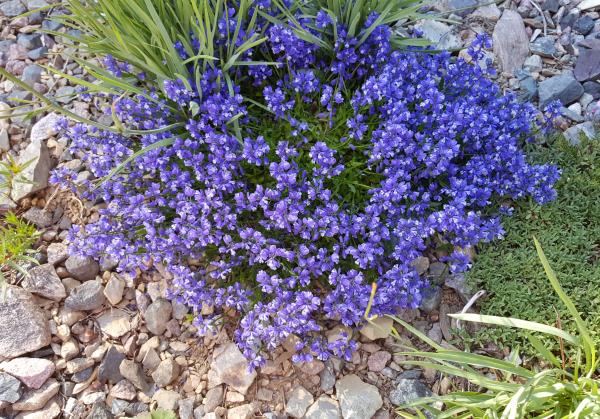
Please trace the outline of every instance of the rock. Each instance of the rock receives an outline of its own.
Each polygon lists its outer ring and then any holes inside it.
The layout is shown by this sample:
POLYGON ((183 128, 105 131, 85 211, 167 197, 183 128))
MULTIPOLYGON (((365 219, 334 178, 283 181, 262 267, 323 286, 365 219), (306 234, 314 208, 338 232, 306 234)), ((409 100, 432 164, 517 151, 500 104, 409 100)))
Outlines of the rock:
POLYGON ((223 386, 219 385, 207 391, 206 395, 203 401, 204 411, 207 413, 213 412, 218 406, 220 406, 223 401, 223 386))
POLYGON ((38 389, 31 389, 26 391, 18 402, 13 405, 13 410, 26 411, 31 411, 40 409, 53 397, 59 392, 60 384, 54 379, 49 379, 38 389))
POLYGON ((101 383, 111 382, 112 383, 116 383, 122 380, 123 378, 120 371, 120 366, 121 362, 125 359, 125 355, 117 350, 117 348, 112 344, 107 351, 105 356, 100 364, 98 372, 98 381, 101 383))
POLYGON ((71 380, 75 383, 83 383, 88 381, 92 375, 94 371, 94 367, 90 367, 88 368, 83 370, 76 373, 71 376, 71 380))
POLYGON ((15 17, 20 15, 26 12, 27 10, 20 0, 12 0, 0 4, 0 13, 7 17, 15 17))
POLYGON ((63 86, 57 89, 54 96, 55 96, 55 100, 63 104, 67 104, 71 102, 75 99, 76 93, 76 91, 74 87, 70 86, 66 85, 68 86, 63 86))
POLYGON ((25 68, 21 76, 21 80, 30 86, 34 87, 33 86, 41 81, 42 73, 42 68, 37 65, 30 65, 25 68))
POLYGON ((580 11, 576 9, 572 9, 570 12, 563 16, 564 17, 560 20, 560 24, 563 30, 567 27, 571 27, 573 26, 580 15, 580 11))
POLYGON ((341 419, 339 403, 326 395, 323 395, 318 398, 316 402, 311 405, 306 412, 305 419, 341 419))
POLYGON ((50 113, 42 118, 32 126, 30 138, 31 138, 31 141, 43 141, 49 138, 58 134, 57 124, 61 116, 55 113, 50 113))
POLYGON ((16 202, 29 195, 47 187, 51 163, 49 152, 45 143, 36 141, 32 141, 19 155, 17 162, 25 167, 22 172, 13 181, 11 194, 11 198, 16 202))
POLYGON ((36 207, 32 207, 23 214, 23 218, 33 224, 42 229, 47 227, 52 224, 52 214, 48 211, 36 207))
POLYGON ((157 402, 158 408, 173 411, 175 411, 178 405, 178 403, 181 397, 180 394, 174 391, 170 390, 159 389, 152 397, 152 401, 153 400, 157 402))
POLYGON ((97 318, 98 323, 102 332, 113 338, 118 338, 124 335, 131 330, 130 316, 125 312, 118 309, 111 309, 97 318))
POLYGON ((288 396, 285 412, 290 416, 294 418, 302 418, 309 406, 313 404, 314 400, 313 395, 309 392, 302 386, 297 386, 288 396))
POLYGON ((51 340, 51 336, 49 326, 44 313, 38 306, 29 292, 18 287, 12 286, 8 286, 6 292, 5 298, 0 298, 0 360, 14 358, 26 353, 34 351, 50 344, 51 340))
POLYGON ((168 320, 169 322, 172 312, 172 307, 169 301, 163 298, 159 298, 149 305, 144 315, 146 326, 150 332, 156 335, 162 335, 166 329, 168 320))
POLYGON ((119 369, 122 376, 128 380, 138 389, 144 392, 148 391, 149 387, 150 387, 146 380, 146 378, 142 369, 141 365, 133 361, 126 359, 121 362, 119 369))
POLYGON ((179 401, 179 419, 193 419, 193 414, 195 398, 191 397, 186 399, 182 400, 179 401))
POLYGON ((456 274, 450 275, 446 278, 445 283, 446 286, 455 290, 461 299, 466 303, 475 293, 473 289, 467 284, 465 276, 462 274, 458 273, 456 274))
POLYGON ((452 12, 453 14, 457 14, 461 16, 465 16, 473 11, 479 4, 479 0, 442 0, 437 7, 444 12, 452 12))
POLYGON ((533 101, 538 95, 538 89, 536 81, 533 77, 526 77, 519 81, 520 92, 518 96, 521 100, 526 101, 533 101))
POLYGON ((543 57, 547 57, 552 58, 557 54, 557 50, 555 46, 555 38, 547 36, 545 37, 540 37, 530 44, 530 49, 532 53, 543 57))
POLYGON ((83 282, 93 280, 99 272, 99 266, 97 262, 90 257, 82 256, 71 256, 65 261, 65 266, 67 270, 74 278, 83 282))
POLYGON ((315 359, 312 360, 308 362, 303 362, 299 364, 299 369, 305 374, 309 376, 315 376, 319 374, 325 367, 324 363, 322 361, 315 359))
POLYGON ((383 370, 391 358, 391 354, 386 351, 377 351, 369 356, 367 363, 369 370, 375 372, 379 372, 383 370))
POLYGON ((23 288, 42 297, 56 301, 60 301, 66 297, 66 292, 65 288, 57 274, 53 265, 49 264, 44 264, 33 268, 28 271, 29 275, 25 277, 22 283, 23 288))
POLYGON ((335 374, 332 366, 328 366, 319 374, 320 380, 320 387, 322 391, 327 392, 333 389, 335 384, 336 378, 335 374))
POLYGON ((376 387, 370 384, 363 382, 356 374, 349 374, 336 382, 336 392, 341 408, 343 419, 355 419, 371 418, 375 413, 383 404, 382 399, 376 387))
POLYGON ((28 51, 27 55, 30 60, 36 61, 43 58, 47 55, 49 50, 46 46, 43 46, 38 48, 28 51))
POLYGON ((0 404, 3 402, 9 403, 13 403, 17 401, 21 396, 22 391, 21 386, 21 382, 14 377, 6 373, 0 372, 0 404))
POLYGON ((152 373, 152 377, 156 385, 160 387, 165 387, 170 384, 179 376, 180 370, 179 364, 171 358, 167 358, 160 363, 155 371, 152 373))
POLYGON ((52 376, 55 370, 55 366, 53 362, 42 358, 33 358, 21 357, 0 363, 0 369, 18 379, 29 388, 38 389, 43 385, 50 376, 52 376))
POLYGON ((505 9, 501 17, 495 26, 492 37, 493 39, 493 50, 499 61, 502 71, 509 73, 513 73, 517 69, 521 68, 525 60, 529 54, 529 39, 522 18, 517 12, 507 9, 505 9))
POLYGON ((411 379, 402 378, 398 379, 396 389, 390 392, 389 399, 392 404, 398 406, 403 405, 416 399, 422 397, 427 397, 432 396, 432 393, 428 387, 420 381, 416 379, 411 379))
POLYGON ((114 417, 111 412, 103 401, 92 404, 94 405, 90 413, 86 419, 113 419, 114 417))
POLYGON ((574 72, 575 78, 579 81, 596 80, 600 75, 600 49, 581 49, 575 66, 574 72))
POLYGON ((361 329, 360 332, 363 336, 370 340, 383 339, 387 338, 389 335, 393 326, 393 320, 390 318, 385 316, 383 317, 378 317, 365 324, 361 329))
POLYGON ((59 416, 61 412, 61 408, 56 398, 52 398, 41 410, 33 411, 25 411, 18 414, 14 419, 53 419, 59 416))
POLYGON ((587 81, 583 83, 584 91, 592 96, 593 99, 597 99, 600 98, 600 83, 593 81, 587 81))
POLYGON ((552 13, 556 13, 558 10, 560 6, 560 4, 559 0, 545 0, 542 4, 541 6, 542 10, 546 10, 552 13))
POLYGON ((461 48, 463 44, 459 37, 454 32, 452 27, 444 23, 435 20, 425 19, 415 24, 415 28, 423 32, 423 37, 432 42, 436 49, 457 49, 461 48))
POLYGON ((419 308, 426 313, 430 313, 438 309, 440 303, 442 298, 442 291, 441 287, 437 286, 432 286, 427 288, 422 291, 422 300, 419 308))
POLYGON ((577 19, 573 25, 572 29, 582 34, 583 35, 587 35, 594 29, 595 23, 594 19, 587 15, 584 15, 577 19))
POLYGON ((502 12, 495 3, 493 3, 477 8, 472 14, 472 16, 477 16, 490 21, 495 22, 501 17, 502 12))
POLYGON ((82 284, 73 289, 65 301, 65 307, 66 307, 72 310, 94 310, 102 306, 105 300, 102 284, 98 281, 89 281, 82 284))
POLYGON ((73 340, 69 340, 65 342, 64 342, 62 346, 61 347, 60 356, 67 361, 68 361, 76 357, 79 353, 79 348, 77 343, 73 340))
POLYGON ((250 403, 239 406, 228 409, 227 414, 227 419, 250 419, 254 417, 254 412, 256 409, 253 403, 250 403))
POLYGON ((47 258, 49 264, 56 265, 63 262, 67 259, 68 255, 68 251, 67 246, 63 243, 51 243, 47 249, 47 258))
POLYGON ((106 285, 104 290, 104 294, 109 302, 113 305, 118 304, 122 299, 123 294, 125 287, 125 281, 115 274, 112 274, 109 279, 106 285))
POLYGON ((8 151, 10 148, 10 142, 8 132, 6 128, 0 128, 0 150, 3 151, 8 151))
POLYGON ((131 401, 136 398, 136 392, 135 388, 132 383, 126 380, 121 380, 114 385, 109 392, 109 396, 120 399, 131 401))
POLYGON ((214 371, 221 382, 226 383, 240 393, 245 395, 248 389, 254 381, 257 375, 256 371, 248 372, 248 363, 245 357, 244 357, 235 343, 229 343, 224 346, 219 354, 213 360, 211 367, 214 371))
POLYGON ((572 144, 579 144, 581 140, 581 136, 587 137, 589 139, 594 139, 596 135, 595 129, 593 123, 589 121, 583 123, 572 126, 565 131, 564 134, 565 138, 572 144))
POLYGON ((566 71, 562 74, 549 78, 539 83, 538 88, 540 106, 544 107, 554 100, 560 100, 563 105, 568 105, 577 100, 584 92, 582 85, 577 81, 571 72, 566 71))
POLYGON ((102 402, 106 399, 106 395, 105 393, 101 391, 96 391, 98 392, 93 392, 85 394, 80 398, 80 400, 83 404, 88 405, 92 405, 96 403, 102 402))
POLYGON ((74 374, 84 370, 94 365, 94 360, 87 358, 82 357, 76 358, 71 360, 66 363, 65 371, 69 374, 74 374))

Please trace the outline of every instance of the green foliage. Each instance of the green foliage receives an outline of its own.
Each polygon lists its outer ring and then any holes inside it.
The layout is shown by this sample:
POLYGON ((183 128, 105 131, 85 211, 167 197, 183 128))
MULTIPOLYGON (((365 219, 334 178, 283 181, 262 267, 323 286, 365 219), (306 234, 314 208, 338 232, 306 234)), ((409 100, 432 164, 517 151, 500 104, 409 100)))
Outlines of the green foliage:
POLYGON ((152 419, 177 419, 176 415, 173 411, 161 409, 159 409, 152 411, 150 415, 152 419))
MULTIPOLYGON (((591 333, 572 301, 562 288, 538 241, 534 239, 536 249, 551 288, 562 303, 576 332, 572 334, 552 326, 513 318, 465 313, 450 316, 461 320, 515 328, 525 331, 538 357, 547 363, 548 368, 539 370, 523 368, 515 363, 514 359, 502 360, 482 355, 442 347, 400 319, 395 319, 436 351, 430 352, 411 350, 402 354, 423 360, 411 359, 403 363, 437 370, 441 373, 463 378, 480 388, 480 392, 466 391, 456 391, 446 395, 418 399, 407 404, 403 409, 413 409, 421 418, 426 410, 437 418, 522 418, 529 417, 552 418, 579 418, 600 416, 600 398, 597 391, 600 381, 595 374, 598 364, 595 345, 591 337, 591 333), (571 347, 575 356, 569 357, 562 351, 560 358, 554 355, 534 333, 541 333, 571 347), (446 410, 435 409, 431 404, 442 401, 446 410)), ((404 410, 398 413, 405 418, 416 417, 404 410)))
POLYGON ((0 161, 0 192, 10 198, 11 191, 15 182, 26 183, 31 183, 28 181, 21 176, 23 172, 33 161, 33 160, 23 163, 18 162, 9 154, 7 154, 6 161, 0 161))
MULTIPOLYGON (((533 254, 530 238, 533 234, 542 242, 557 271, 561 272, 561 283, 567 292, 577 303, 582 315, 591 326, 591 334, 596 341, 600 341, 600 288, 598 284, 600 271, 600 141, 583 141, 580 146, 573 146, 561 138, 549 147, 534 147, 531 154, 536 163, 555 163, 562 169, 562 175, 557 187, 558 196, 555 202, 542 206, 526 202, 517 205, 514 215, 503 220, 506 233, 505 239, 491 243, 480 248, 473 268, 467 275, 468 280, 479 289, 485 289, 490 297, 481 302, 481 312, 490 315, 513 317, 549 324, 557 324, 557 315, 562 319, 569 315, 553 292, 533 254)), ((521 333, 515 330, 486 328, 478 333, 476 341, 493 341, 511 345, 527 342, 521 333)), ((574 331, 572 326, 565 325, 566 330, 574 331)), ((556 342, 546 341, 557 349, 556 342)), ((528 351, 532 348, 525 344, 524 349, 528 351)))
POLYGON ((2 296, 6 287, 6 275, 12 272, 17 272, 23 275, 28 275, 27 271, 22 266, 29 263, 37 264, 39 262, 30 255, 34 252, 31 247, 37 239, 38 233, 34 226, 22 220, 12 213, 7 213, 1 222, 0 227, 0 285, 3 289, 2 296))

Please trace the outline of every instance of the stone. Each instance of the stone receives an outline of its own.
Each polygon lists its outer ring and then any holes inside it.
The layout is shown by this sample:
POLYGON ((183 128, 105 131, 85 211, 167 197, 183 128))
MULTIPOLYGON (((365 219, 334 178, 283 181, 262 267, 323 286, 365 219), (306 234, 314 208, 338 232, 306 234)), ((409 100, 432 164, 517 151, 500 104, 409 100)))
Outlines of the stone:
POLYGON ((299 364, 299 369, 305 374, 309 376, 316 376, 325 368, 325 364, 321 361, 316 359, 314 359, 308 362, 303 362, 299 364))
POLYGON ((65 266, 68 272, 76 279, 83 282, 93 280, 99 272, 99 264, 95 260, 90 257, 84 256, 71 256, 65 261, 65 266))
POLYGON ((61 347, 60 356, 67 361, 68 361, 76 357, 79 353, 79 348, 77 343, 73 340, 67 340, 67 341, 63 343, 61 347))
POLYGON ((538 95, 538 87, 536 82, 533 77, 526 77, 519 81, 519 87, 520 91, 518 95, 519 98, 524 101, 533 101, 538 95))
POLYGON ((23 170, 13 181, 11 194, 11 198, 16 202, 29 195, 47 187, 51 163, 49 152, 45 143, 38 141, 32 141, 19 155, 17 159, 18 164, 25 166, 23 170))
POLYGON ((109 382, 114 383, 121 381, 123 377, 120 371, 120 364, 125 359, 125 355, 121 352, 112 344, 107 351, 99 367, 98 374, 98 381, 101 383, 109 382))
POLYGON ((534 54, 536 54, 543 57, 547 57, 552 58, 557 54, 557 50, 555 46, 555 38, 547 36, 545 37, 540 37, 538 38, 530 44, 530 51, 534 54))
POLYGON ((370 384, 363 382, 356 374, 350 374, 340 379, 336 384, 336 394, 340 404, 343 418, 346 419, 359 419, 370 418, 383 406, 383 401, 376 387, 370 384))
POLYGON ((16 378, 4 372, 0 372, 0 404, 3 402, 9 403, 13 403, 20 399, 22 393, 21 382, 16 378))
POLYGON ((445 285, 450 288, 454 290, 465 303, 473 296, 475 292, 467 283, 465 276, 460 273, 449 275, 445 280, 445 285))
POLYGON ((44 311, 35 303, 31 293, 18 287, 12 286, 8 286, 6 290, 5 298, 0 298, 0 360, 14 358, 26 353, 34 351, 50 344, 51 340, 49 325, 46 319, 44 311))
POLYGON ((70 86, 66 85, 68 86, 63 86, 57 89, 54 96, 56 101, 57 101, 63 104, 67 104, 71 102, 75 99, 76 93, 76 91, 74 87, 70 86))
POLYGON ((560 21, 560 24, 563 30, 567 27, 572 27, 580 16, 580 11, 576 9, 572 9, 569 13, 565 14, 560 21))
POLYGON ((593 81, 587 81, 583 83, 584 91, 592 96, 593 99, 599 99, 600 97, 600 83, 593 81))
POLYGON ((32 207, 23 214, 23 218, 33 224, 42 229, 48 227, 52 224, 52 214, 48 211, 36 207, 32 207))
POLYGON ((112 309, 105 312, 96 319, 102 332, 113 338, 118 338, 128 333, 131 329, 131 324, 129 315, 125 311, 117 309, 112 309))
POLYGON ((56 397, 48 402, 41 410, 33 411, 24 411, 18 414, 14 419, 53 419, 57 417, 61 414, 61 408, 58 402, 56 397))
POLYGON ((94 310, 102 306, 105 300, 102 284, 98 281, 91 281, 85 282, 73 289, 65 301, 65 307, 66 307, 72 310, 94 310))
POLYGON ((32 126, 30 137, 31 141, 43 141, 49 138, 58 134, 57 124, 61 116, 56 113, 50 113, 42 118, 32 126))
POLYGON ((428 397, 432 396, 431 390, 424 384, 420 380, 416 379, 399 378, 396 384, 396 388, 390 392, 389 399, 392 404, 396 406, 403 405, 421 397, 428 397))
POLYGON ((110 410, 104 401, 100 401, 93 404, 92 410, 86 419, 113 419, 114 417, 110 410))
POLYGON ((579 144, 582 136, 586 137, 589 139, 594 139, 596 135, 595 129, 593 123, 589 121, 580 124, 574 125, 567 129, 564 133, 565 138, 573 145, 579 144))
POLYGON ((332 366, 328 366, 319 374, 320 380, 320 388, 325 392, 329 392, 334 388, 336 377, 332 366))
POLYGON ((144 392, 148 391, 149 387, 150 387, 147 381, 143 371, 141 365, 132 360, 124 359, 121 363, 119 369, 122 376, 128 380, 138 389, 144 392))
POLYGON ((172 312, 172 307, 169 301, 163 298, 159 298, 149 305, 144 314, 147 329, 155 335, 162 335, 167 327, 167 322, 170 320, 172 312))
POLYGON ((157 402, 158 408, 173 411, 175 411, 178 405, 181 395, 175 391, 169 390, 160 389, 152 396, 152 400, 157 402))
POLYGON ((422 299, 419 308, 426 313, 430 313, 438 309, 440 303, 442 298, 442 288, 436 285, 429 287, 422 290, 422 299))
POLYGON ((600 49, 581 49, 574 69, 574 74, 576 79, 581 82, 590 80, 594 80, 600 77, 600 49))
POLYGON ((71 360, 66 363, 65 371, 69 374, 74 374, 78 372, 82 371, 94 365, 94 361, 95 360, 83 357, 79 357, 81 358, 76 358, 71 360))
POLYGON ((488 4, 480 7, 475 10, 472 14, 472 16, 476 16, 488 20, 492 22, 496 22, 501 17, 502 13, 501 11, 495 3, 491 3, 493 4, 488 4))
POLYGON ((423 32, 423 37, 429 40, 438 49, 457 49, 461 48, 463 44, 459 37, 454 32, 452 27, 444 23, 435 20, 425 19, 415 24, 415 28, 423 32))
POLYGON ((476 0, 442 0, 437 7, 442 11, 447 12, 451 12, 460 16, 465 16, 472 12, 474 8, 475 8, 479 5, 480 1, 476 0))
POLYGON ((339 405, 339 403, 326 395, 322 395, 309 407, 304 417, 306 419, 341 419, 341 415, 339 405))
POLYGON ((21 80, 30 86, 34 86, 35 84, 40 82, 42 77, 42 68, 37 65, 30 65, 25 68, 21 76, 21 80))
POLYGON ((21 357, 0 363, 0 370, 9 374, 18 379, 29 388, 38 389, 43 385, 50 376, 52 376, 55 370, 55 366, 52 361, 42 358, 33 358, 21 357))
POLYGON ((7 17, 15 17, 20 15, 26 12, 27 10, 20 0, 12 0, 6 2, 0 3, 0 13, 7 17))
POLYGON ((542 10, 546 10, 552 13, 556 13, 559 9, 560 8, 560 4, 559 0, 545 0, 541 5, 542 10))
POLYGON ((203 401, 204 411, 207 413, 213 412, 216 408, 222 404, 223 400, 223 386, 219 385, 207 391, 203 401))
POLYGON ((34 61, 36 61, 43 58, 47 56, 49 49, 45 46, 43 46, 38 48, 30 50, 27 54, 28 58, 34 61))
POLYGON ((379 372, 383 370, 392 357, 390 353, 386 351, 377 351, 369 356, 367 363, 369 370, 375 372, 379 372))
POLYGON ((75 383, 83 383, 89 380, 92 375, 94 371, 94 367, 89 367, 89 368, 79 371, 75 373, 71 376, 71 380, 75 383))
POLYGON ((360 333, 366 338, 370 340, 383 339, 387 338, 391 332, 393 325, 393 321, 390 317, 383 316, 372 319, 361 328, 360 333))
POLYGON ((95 403, 103 402, 106 398, 106 394, 101 391, 97 391, 99 392, 93 392, 85 394, 80 398, 80 400, 83 404, 88 405, 92 405, 95 403))
POLYGON ((47 259, 49 264, 55 265, 59 264, 63 262, 67 259, 68 255, 68 250, 67 246, 63 243, 51 243, 47 249, 47 259))
POLYGON ((193 414, 195 398, 194 397, 190 397, 179 401, 179 409, 178 411, 179 415, 179 419, 193 419, 193 414))
POLYGON ((109 392, 109 396, 120 399, 131 401, 136 398, 136 392, 135 388, 132 383, 127 380, 121 380, 114 385, 109 392))
POLYGON ((309 406, 313 404, 314 400, 313 395, 307 390, 301 386, 297 386, 288 396, 285 411, 288 415, 294 418, 302 418, 309 406))
POLYGON ((572 29, 582 34, 583 35, 587 35, 594 29, 595 23, 594 19, 587 15, 584 15, 577 19, 573 25, 572 29))
POLYGON ((256 409, 253 403, 250 403, 228 409, 227 414, 227 419, 250 419, 254 417, 254 413, 256 409))
POLYGON ((159 387, 165 387, 170 384, 179 376, 180 370, 179 364, 172 358, 168 358, 160 362, 160 363, 156 369, 151 375, 155 383, 159 387))
POLYGON ((0 128, 0 150, 2 151, 6 151, 10 150, 10 142, 8 132, 6 128, 0 128))
POLYGON ((109 279, 106 285, 104 290, 104 294, 107 299, 112 305, 116 305, 122 300, 123 294, 125 287, 125 281, 119 276, 115 274, 112 274, 109 279))
POLYGON ((565 71, 564 73, 547 79, 539 83, 538 88, 540 106, 543 107, 547 105, 552 101, 556 100, 560 100, 561 103, 566 106, 579 99, 579 98, 584 92, 582 85, 577 81, 571 72, 565 71))
POLYGON ((31 411, 43 408, 46 403, 57 394, 60 388, 60 385, 56 379, 49 379, 38 389, 30 389, 24 392, 24 393, 19 401, 13 405, 13 410, 26 411, 31 411))
POLYGON ((246 394, 248 389, 254 381, 257 375, 256 371, 248 372, 248 362, 235 343, 229 343, 222 347, 220 353, 215 357, 211 365, 212 368, 221 382, 226 383, 241 394, 246 394))
POLYGON ((517 12, 505 8, 501 18, 498 21, 495 27, 492 35, 493 43, 493 50, 500 64, 502 71, 509 73, 514 73, 514 71, 522 67, 523 63, 529 54, 529 38, 525 29, 525 26, 521 17, 517 12))
POLYGON ((66 297, 66 292, 65 288, 57 274, 53 265, 49 264, 46 264, 34 267, 28 271, 29 275, 24 277, 22 284, 23 288, 42 297, 55 301, 60 301, 66 297))

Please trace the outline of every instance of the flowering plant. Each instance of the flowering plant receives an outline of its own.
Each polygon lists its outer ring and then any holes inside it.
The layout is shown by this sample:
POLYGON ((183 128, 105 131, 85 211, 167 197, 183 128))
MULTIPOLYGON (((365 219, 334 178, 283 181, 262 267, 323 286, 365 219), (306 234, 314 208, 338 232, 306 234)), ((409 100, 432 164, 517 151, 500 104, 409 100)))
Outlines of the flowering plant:
MULTIPOLYGON (((96 185, 73 185, 74 174, 65 169, 54 172, 53 180, 68 188, 78 188, 87 198, 106 202, 98 222, 73 229, 70 238, 75 253, 119 261, 119 270, 148 269, 152 263, 164 264, 173 276, 172 297, 192 307, 200 333, 208 333, 237 311, 242 316, 234 336, 253 367, 263 364, 266 355, 292 335, 299 337, 294 360, 327 359, 331 354, 349 357, 355 344, 348 335, 329 341, 320 334, 323 320, 335 320, 353 328, 361 325, 373 282, 378 284, 371 311, 375 314, 395 313, 399 307, 418 307, 425 282, 410 264, 427 249, 440 249, 439 256, 456 270, 466 269, 470 262, 462 249, 502 236, 499 214, 505 201, 530 196, 540 203, 553 199, 558 172, 554 166, 529 166, 520 144, 533 139, 536 129, 545 125, 532 105, 518 102, 513 94, 503 96, 480 68, 444 53, 436 54, 395 51, 392 25, 373 11, 349 28, 335 13, 320 10, 314 14, 286 10, 287 24, 275 19, 269 5, 256 2, 260 13, 245 12, 246 18, 236 18, 237 8, 223 9, 214 44, 245 38, 247 23, 264 36, 264 42, 244 50, 238 59, 266 58, 251 65, 206 67, 194 77, 165 80, 161 90, 148 89, 133 97, 110 96, 112 106, 106 108, 119 125, 143 134, 134 136, 83 124, 63 127, 94 175, 104 181, 96 185)), ((183 63, 198 55, 199 40, 193 34, 188 42, 174 44, 183 63)), ((112 71, 130 79, 137 73, 134 67, 108 57, 105 64, 112 71)), ((468 53, 477 60, 487 39, 479 37, 468 53)))

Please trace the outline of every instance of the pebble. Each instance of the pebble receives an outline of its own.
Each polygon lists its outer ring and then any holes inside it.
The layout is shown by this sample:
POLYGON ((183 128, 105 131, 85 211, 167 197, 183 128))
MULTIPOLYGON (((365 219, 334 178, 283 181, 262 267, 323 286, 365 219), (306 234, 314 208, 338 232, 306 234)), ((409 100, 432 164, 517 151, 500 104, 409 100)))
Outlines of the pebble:
POLYGON ((80 357, 81 358, 76 358, 71 360, 66 363, 66 372, 69 374, 74 374, 78 372, 82 371, 94 365, 94 361, 92 359, 80 357))
POLYGON ((435 285, 422 290, 422 299, 419 308, 426 313, 430 313, 438 309, 441 302, 442 296, 442 291, 441 287, 435 285))
POLYGON ((0 13, 7 17, 15 17, 20 15, 26 12, 27 10, 20 0, 11 0, 0 4, 0 13))
POLYGON ((100 326, 101 331, 110 337, 115 338, 119 338, 127 333, 131 330, 131 323, 129 315, 125 311, 117 309, 112 309, 105 312, 97 318, 98 325, 100 326))
POLYGON ((305 419, 340 419, 341 417, 339 403, 335 400, 325 395, 322 395, 309 407, 305 415, 305 419))
POLYGON ((52 361, 42 358, 35 358, 21 357, 0 363, 0 370, 9 374, 18 379, 29 388, 38 389, 45 383, 47 379, 53 375, 56 367, 52 361))
POLYGON ((144 373, 140 364, 130 360, 124 359, 119 366, 119 370, 122 376, 128 380, 138 389, 144 392, 148 390, 150 386, 147 381, 144 373))
POLYGON ((74 256, 69 257, 65 262, 65 266, 69 273, 75 278, 83 282, 93 280, 99 272, 99 266, 97 262, 90 257, 84 256, 74 256))
POLYGON ((397 382, 396 389, 390 392, 389 399, 392 404, 398 406, 403 405, 416 399, 422 397, 428 397, 432 395, 432 393, 430 389, 418 379, 399 378, 397 382))
POLYGON ((26 411, 30 411, 42 409, 47 402, 57 394, 60 388, 60 384, 54 379, 49 379, 38 389, 30 389, 24 392, 19 401, 13 405, 13 410, 26 411))
POLYGON ((224 347, 220 348, 220 352, 215 357, 210 367, 215 373, 220 382, 227 384, 240 393, 245 394, 254 381, 257 375, 256 371, 248 371, 248 362, 235 343, 227 343, 224 347))
POLYGON ((255 407, 253 403, 250 403, 231 408, 227 412, 227 419, 249 419, 254 417, 255 407))
POLYGON ((502 16, 498 21, 495 27, 492 35, 493 43, 493 50, 498 59, 502 71, 512 73, 516 70, 521 68, 525 60, 529 54, 529 38, 525 29, 525 26, 521 17, 517 12, 508 9, 503 12, 502 16))
POLYGON ((203 401, 204 411, 207 413, 213 412, 218 406, 220 406, 223 401, 223 386, 219 385, 207 391, 203 401))
POLYGON ((158 406, 158 408, 173 411, 177 410, 178 403, 181 398, 180 394, 176 392, 171 390, 160 389, 152 396, 152 400, 156 402, 158 406))
POLYGON ((555 38, 548 36, 546 37, 540 37, 530 44, 530 49, 532 53, 543 57, 547 57, 551 58, 557 55, 557 50, 555 46, 555 38))
POLYGON ((48 263, 54 265, 60 264, 65 261, 68 257, 68 251, 67 246, 63 243, 51 243, 47 249, 47 255, 48 263))
POLYGON ((109 302, 113 305, 117 304, 122 300, 125 287, 125 281, 115 274, 112 274, 109 279, 106 285, 104 290, 104 294, 109 302))
POLYGON ((342 415, 344 419, 359 419, 370 418, 383 406, 383 401, 377 388, 373 385, 363 382, 356 374, 350 374, 337 381, 336 386, 336 394, 341 406, 342 415))
POLYGON ((136 392, 135 388, 132 383, 127 380, 121 380, 114 385, 110 390, 109 394, 111 397, 130 401, 134 400, 136 396, 136 392))
POLYGON ((366 338, 370 340, 383 339, 387 338, 391 332, 393 325, 393 321, 390 317, 383 316, 371 320, 363 326, 360 330, 360 334, 366 338))
POLYGON ((45 264, 34 267, 28 271, 29 275, 25 277, 22 283, 23 288, 33 293, 45 298, 56 301, 60 301, 67 296, 65 288, 57 274, 53 265, 49 264, 45 264))
POLYGON ((102 306, 105 300, 102 284, 98 281, 91 281, 85 282, 73 289, 65 301, 65 307, 66 307, 72 310, 94 310, 102 306))
POLYGON ((167 322, 171 319, 172 307, 169 301, 163 298, 159 298, 149 305, 144 314, 144 319, 146 323, 146 326, 150 332, 156 335, 162 335, 167 327, 167 322))
POLYGON ((368 359, 367 363, 369 370, 375 372, 379 372, 383 370, 391 358, 391 354, 387 351, 379 351, 370 355, 368 359))
POLYGON ((179 376, 180 370, 179 364, 177 364, 173 359, 169 358, 164 360, 163 360, 152 374, 152 377, 156 385, 160 387, 165 387, 170 384, 179 376))
POLYGON ((102 383, 110 382, 115 383, 122 381, 123 377, 120 371, 120 364, 125 359, 125 355, 121 352, 112 344, 108 349, 99 367, 98 374, 98 380, 102 383))
POLYGON ((40 410, 30 412, 26 411, 22 412, 15 417, 15 419, 53 419, 57 417, 61 414, 61 408, 56 397, 51 400, 40 410))
POLYGON ((13 403, 20 399, 22 391, 21 382, 16 378, 4 372, 0 372, 0 404, 3 402, 9 403, 13 403))
POLYGON ((591 139, 595 138, 596 134, 595 128, 592 122, 588 121, 577 125, 572 126, 565 131, 564 134, 565 138, 572 144, 579 144, 582 136, 591 139))
POLYGON ((47 187, 51 165, 50 155, 46 144, 42 142, 32 141, 19 155, 17 159, 18 163, 25 166, 18 178, 13 181, 11 196, 12 200, 16 202, 27 196, 43 189, 47 187))
POLYGON ((313 395, 307 390, 301 386, 297 386, 288 396, 285 411, 288 415, 294 418, 302 418, 309 406, 313 404, 314 400, 313 395))
POLYGON ((539 90, 540 106, 545 106, 554 100, 560 100, 562 104, 566 106, 579 99, 584 92, 582 85, 577 81, 571 72, 564 72, 564 73, 547 79, 539 83, 539 90))

